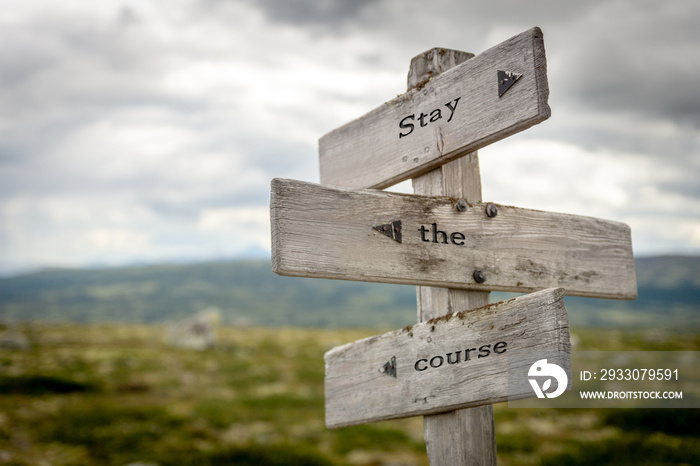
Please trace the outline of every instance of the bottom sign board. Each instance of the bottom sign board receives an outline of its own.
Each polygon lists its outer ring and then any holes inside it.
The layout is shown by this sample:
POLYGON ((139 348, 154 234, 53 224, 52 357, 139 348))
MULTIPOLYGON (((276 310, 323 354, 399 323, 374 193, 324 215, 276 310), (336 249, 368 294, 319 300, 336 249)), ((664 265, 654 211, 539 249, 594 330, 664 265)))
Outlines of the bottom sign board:
MULTIPOLYGON (((568 317, 564 303, 564 290, 556 287, 471 310, 459 312, 331 349, 325 356, 326 372, 325 383, 326 425, 333 428, 404 417, 431 414, 515 399, 540 396, 533 383, 508 384, 508 373, 515 367, 526 367, 533 375, 544 375, 555 362, 564 374, 570 374, 570 342, 568 317)), ((570 388, 571 377, 558 378, 554 375, 550 381, 543 380, 539 392, 560 393, 565 387, 570 388)))

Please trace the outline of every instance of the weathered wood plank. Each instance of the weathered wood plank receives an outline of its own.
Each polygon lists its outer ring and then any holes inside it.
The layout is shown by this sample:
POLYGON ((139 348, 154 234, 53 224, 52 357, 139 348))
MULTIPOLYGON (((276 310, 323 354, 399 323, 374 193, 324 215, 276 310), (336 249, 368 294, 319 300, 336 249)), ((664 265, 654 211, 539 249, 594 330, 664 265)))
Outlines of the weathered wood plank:
POLYGON ((438 48, 433 48, 414 57, 411 61, 407 78, 407 90, 424 85, 432 78, 474 57, 474 54, 467 52, 450 49, 438 48))
POLYGON ((458 210, 456 198, 430 197, 370 190, 350 190, 291 180, 276 179, 272 181, 271 206, 272 240, 272 269, 280 275, 424 285, 487 291, 529 292, 552 287, 562 287, 571 295, 619 299, 635 299, 636 282, 629 227, 622 223, 587 217, 545 212, 498 205, 498 215, 491 218, 485 214, 486 204, 474 203, 463 212, 458 210), (484 283, 477 282, 475 270, 483 272, 484 283), (392 228, 400 228, 401 238, 392 237, 392 228), (381 232, 374 227, 390 225, 389 231, 381 232))
MULTIPOLYGON (((424 416, 424 435, 427 451, 431 466, 482 465, 497 465, 496 445, 493 406, 488 404, 455 411, 424 416)), ((465 309, 465 318, 470 319, 467 311, 487 305, 489 300, 489 293, 485 292, 429 287, 417 287, 418 293, 419 322, 438 317, 445 314, 446 309, 450 314, 459 309, 465 309)), ((454 163, 465 159, 458 159, 454 163)))
MULTIPOLYGON (((482 201, 478 154, 474 152, 455 160, 412 180, 414 193, 427 196, 446 196, 452 198, 462 198, 473 205, 482 201)), ((451 313, 458 309, 468 309, 480 307, 488 303, 489 292, 462 290, 424 286, 417 287, 418 323, 447 313, 451 313)))
POLYGON ((493 405, 484 405, 438 414, 424 416, 424 435, 430 466, 497 465, 497 453, 495 437, 495 421, 493 411, 493 405))
POLYGON ((356 188, 384 188, 429 171, 447 162, 539 123, 550 116, 543 35, 539 28, 533 28, 502 43, 463 63, 452 68, 357 119, 323 136, 319 142, 321 183, 356 188), (522 75, 506 93, 499 98, 498 85, 498 70, 517 73, 522 75))
POLYGON ((570 346, 568 317, 564 306, 562 289, 549 289, 473 310, 456 313, 332 349, 325 356, 326 367, 325 390, 327 426, 332 428, 396 418, 429 414, 535 396, 527 381, 509 384, 507 374, 529 368, 538 358, 554 355, 565 356, 563 368, 570 373, 570 346))
MULTIPOLYGON (((424 416, 424 435, 428 457, 432 466, 483 465, 496 465, 497 461, 493 405, 483 405, 454 411, 424 416)), ((455 159, 432 171, 412 179, 415 194, 434 196, 438 195, 459 198, 472 202, 482 202, 479 164, 477 152, 472 152, 466 156, 455 159)), ((489 292, 417 286, 418 323, 461 309, 474 309, 489 304, 489 292)), ((434 49, 412 59, 408 75, 408 89, 468 59, 473 58, 473 54, 452 50, 434 49)))
MULTIPOLYGON (((493 405, 483 405, 455 411, 424 416, 424 435, 428 456, 432 466, 482 465, 497 465, 497 454, 493 405)), ((415 194, 428 195, 440 195, 461 198, 473 203, 482 201, 478 154, 473 152, 412 180, 415 194)), ((422 286, 417 286, 418 323, 461 309, 470 310, 489 304, 489 293, 485 292, 422 286)))

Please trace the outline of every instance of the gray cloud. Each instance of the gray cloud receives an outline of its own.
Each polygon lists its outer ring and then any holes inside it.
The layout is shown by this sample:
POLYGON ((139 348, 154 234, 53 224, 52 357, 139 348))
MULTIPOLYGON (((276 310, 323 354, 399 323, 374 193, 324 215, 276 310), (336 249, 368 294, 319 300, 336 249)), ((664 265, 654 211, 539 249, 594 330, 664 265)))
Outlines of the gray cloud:
POLYGON ((250 3, 261 8, 268 17, 272 20, 299 26, 318 25, 329 27, 338 27, 361 17, 361 13, 367 6, 377 2, 379 0, 355 0, 351 1, 331 0, 318 1, 314 0, 254 0, 250 3))
POLYGON ((565 57, 567 73, 564 90, 585 107, 614 112, 633 112, 643 118, 654 118, 670 120, 677 124, 698 128, 700 124, 700 94, 695 90, 700 59, 700 33, 696 27, 700 14, 700 5, 695 2, 661 3, 657 2, 646 2, 643 7, 627 11, 618 1, 616 5, 605 5, 600 13, 607 17, 600 28, 593 30, 579 47, 565 57))
MULTIPOLYGON (((39 2, 19 8, 0 31, 0 202, 0 232, 8 267, 22 263, 48 264, 65 262, 71 237, 82 237, 84 244, 74 250, 78 263, 118 257, 135 259, 176 255, 181 247, 189 255, 228 251, 225 239, 240 215, 259 226, 267 208, 270 178, 278 176, 318 181, 317 139, 340 124, 357 117, 403 91, 409 58, 436 45, 479 52, 537 24, 545 30, 553 118, 513 138, 514 146, 536 151, 528 141, 579 151, 586 160, 574 175, 606 177, 606 170, 618 170, 620 177, 610 176, 611 190, 626 191, 616 210, 586 193, 586 180, 557 188, 583 199, 570 201, 583 212, 598 215, 586 202, 594 203, 604 214, 639 223, 640 242, 651 253, 660 233, 644 230, 653 217, 682 223, 688 234, 663 236, 664 250, 700 251, 700 138, 700 93, 695 91, 700 53, 700 5, 693 1, 660 2, 623 0, 586 2, 460 2, 455 0, 255 1, 192 0, 165 6, 114 0, 102 3, 73 3, 60 8, 39 2), (624 177, 627 165, 640 179, 624 177), (595 159, 606 165, 596 172, 595 159), (616 152, 628 165, 615 161, 616 152)), ((541 164, 528 162, 527 154, 501 165, 503 179, 520 172, 536 177, 541 164)), ((514 182, 502 183, 488 174, 496 196, 523 198, 529 194, 514 182)), ((260 231, 246 239, 259 246, 260 231)))

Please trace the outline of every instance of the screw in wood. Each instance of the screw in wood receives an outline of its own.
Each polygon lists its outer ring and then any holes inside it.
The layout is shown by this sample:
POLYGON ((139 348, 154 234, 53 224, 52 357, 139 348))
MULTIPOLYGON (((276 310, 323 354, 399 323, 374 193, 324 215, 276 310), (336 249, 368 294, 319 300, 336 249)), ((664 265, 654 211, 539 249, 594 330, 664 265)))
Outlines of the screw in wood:
POLYGON ((494 204, 487 204, 485 211, 486 211, 486 215, 491 218, 496 217, 498 214, 498 209, 496 205, 494 204))
POLYGON ((479 270, 475 270, 473 275, 474 279, 477 283, 484 283, 486 280, 486 276, 483 271, 479 270))
POLYGON ((468 206, 468 204, 465 199, 461 198, 457 201, 456 207, 460 212, 464 212, 467 210, 468 206))

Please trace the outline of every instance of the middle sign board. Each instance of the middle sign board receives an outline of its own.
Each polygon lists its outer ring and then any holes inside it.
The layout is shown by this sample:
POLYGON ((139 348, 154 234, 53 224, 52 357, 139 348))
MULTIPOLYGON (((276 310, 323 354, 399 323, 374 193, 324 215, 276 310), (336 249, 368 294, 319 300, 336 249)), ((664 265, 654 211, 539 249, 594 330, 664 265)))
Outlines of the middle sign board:
POLYGON ((273 179, 271 192, 272 270, 281 275, 433 286, 488 291, 530 292, 547 288, 562 287, 570 295, 617 299, 635 299, 637 292, 630 228, 622 223, 581 216, 546 212, 493 204, 476 203, 472 204, 446 197, 430 197, 371 190, 351 190, 292 180, 273 179))

